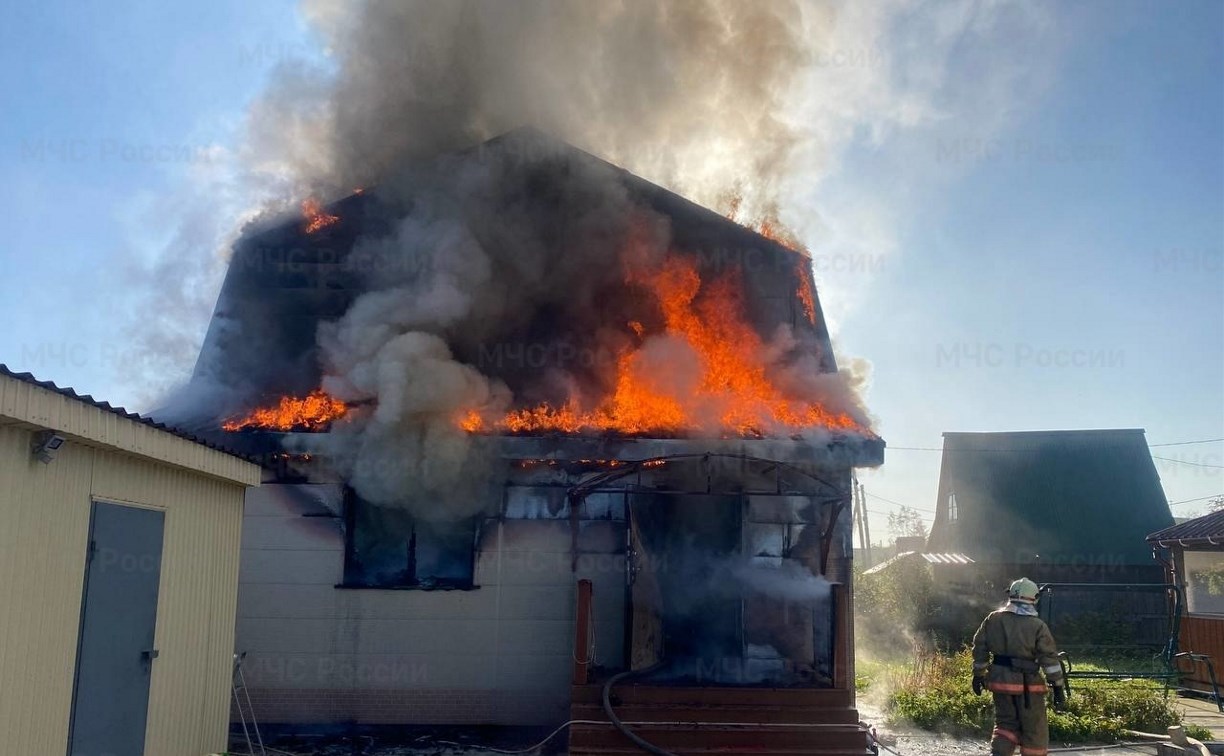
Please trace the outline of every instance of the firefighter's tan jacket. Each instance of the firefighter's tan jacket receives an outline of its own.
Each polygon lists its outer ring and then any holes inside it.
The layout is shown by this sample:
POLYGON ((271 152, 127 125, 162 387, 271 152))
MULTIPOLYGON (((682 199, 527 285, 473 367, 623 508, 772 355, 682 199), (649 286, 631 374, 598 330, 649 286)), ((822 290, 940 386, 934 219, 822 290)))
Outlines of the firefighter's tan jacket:
POLYGON ((992 663, 993 655, 1037 662, 1050 685, 1062 685, 1062 672, 1054 639, 1047 625, 1038 616, 1019 614, 1005 607, 988 615, 981 624, 973 639, 974 675, 986 675, 988 688, 995 693, 1024 694, 1026 683, 1030 692, 1045 694, 1046 686, 1037 672, 1026 674, 1010 667, 992 663))

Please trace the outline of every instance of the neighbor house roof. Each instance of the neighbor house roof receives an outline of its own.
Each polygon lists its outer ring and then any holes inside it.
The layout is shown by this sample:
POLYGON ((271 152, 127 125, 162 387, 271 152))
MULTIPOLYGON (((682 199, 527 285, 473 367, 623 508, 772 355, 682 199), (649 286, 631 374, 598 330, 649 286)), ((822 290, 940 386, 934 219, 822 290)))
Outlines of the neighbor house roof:
POLYGON ((960 566, 973 564, 974 560, 964 554, 956 553, 929 553, 909 551, 901 553, 865 571, 864 574, 877 574, 883 572, 900 563, 908 561, 915 557, 920 557, 927 563, 937 565, 956 565, 960 566))
POLYGON ((31 373, 14 371, 0 363, 0 425, 15 424, 54 431, 72 440, 135 454, 243 485, 259 485, 261 470, 252 461, 216 445, 148 418, 48 381, 37 380, 31 373))
POLYGON ((1150 548, 1145 541, 1146 535, 1174 523, 1142 429, 990 433, 945 433, 935 520, 928 544, 929 550, 963 552, 980 562, 1003 564, 1071 564, 1086 568, 1151 564, 1150 548))
POLYGON ((1189 546, 1199 545, 1216 546, 1224 546, 1224 509, 1182 522, 1147 535, 1147 542, 1164 546, 1174 545, 1189 546))

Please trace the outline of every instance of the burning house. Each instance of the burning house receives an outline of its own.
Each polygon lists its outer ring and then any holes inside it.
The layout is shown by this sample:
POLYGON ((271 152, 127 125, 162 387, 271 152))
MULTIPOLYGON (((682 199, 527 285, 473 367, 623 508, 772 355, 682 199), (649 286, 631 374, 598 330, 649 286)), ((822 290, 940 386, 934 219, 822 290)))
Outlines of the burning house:
MULTIPOLYGON (((817 753, 864 753, 865 741, 853 709, 850 471, 882 463, 883 447, 835 360, 806 256, 783 244, 545 135, 521 129, 465 151, 419 162, 390 181, 252 230, 238 243, 189 392, 195 428, 266 461, 265 483, 247 497, 236 635, 259 721, 293 728, 454 723, 546 726, 572 718, 605 721, 600 688, 614 673, 635 672, 612 691, 611 702, 632 730, 664 747, 747 746, 817 753)), ((571 751, 628 744, 612 724, 573 726, 571 751)))

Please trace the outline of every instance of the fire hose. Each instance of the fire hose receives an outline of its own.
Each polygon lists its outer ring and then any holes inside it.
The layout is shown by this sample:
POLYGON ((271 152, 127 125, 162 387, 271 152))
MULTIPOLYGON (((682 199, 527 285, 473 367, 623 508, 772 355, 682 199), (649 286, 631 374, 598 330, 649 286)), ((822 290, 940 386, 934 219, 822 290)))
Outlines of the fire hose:
POLYGON ((605 714, 614 727, 633 743, 641 749, 656 756, 675 756, 671 752, 661 749, 630 730, 614 711, 611 702, 611 691, 616 684, 623 680, 646 675, 663 666, 661 661, 650 667, 639 670, 628 670, 617 674, 608 679, 602 690, 602 706, 605 714))

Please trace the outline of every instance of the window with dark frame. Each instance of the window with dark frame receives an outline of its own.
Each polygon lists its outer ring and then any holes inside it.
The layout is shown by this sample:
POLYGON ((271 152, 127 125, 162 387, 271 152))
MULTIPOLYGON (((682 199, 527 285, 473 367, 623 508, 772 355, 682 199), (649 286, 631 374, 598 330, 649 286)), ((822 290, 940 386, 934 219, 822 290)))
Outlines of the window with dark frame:
POLYGON ((416 517, 407 508, 377 505, 360 499, 351 488, 346 488, 344 503, 345 542, 343 587, 362 588, 466 589, 473 587, 478 518, 470 518, 458 521, 431 521, 416 517))

